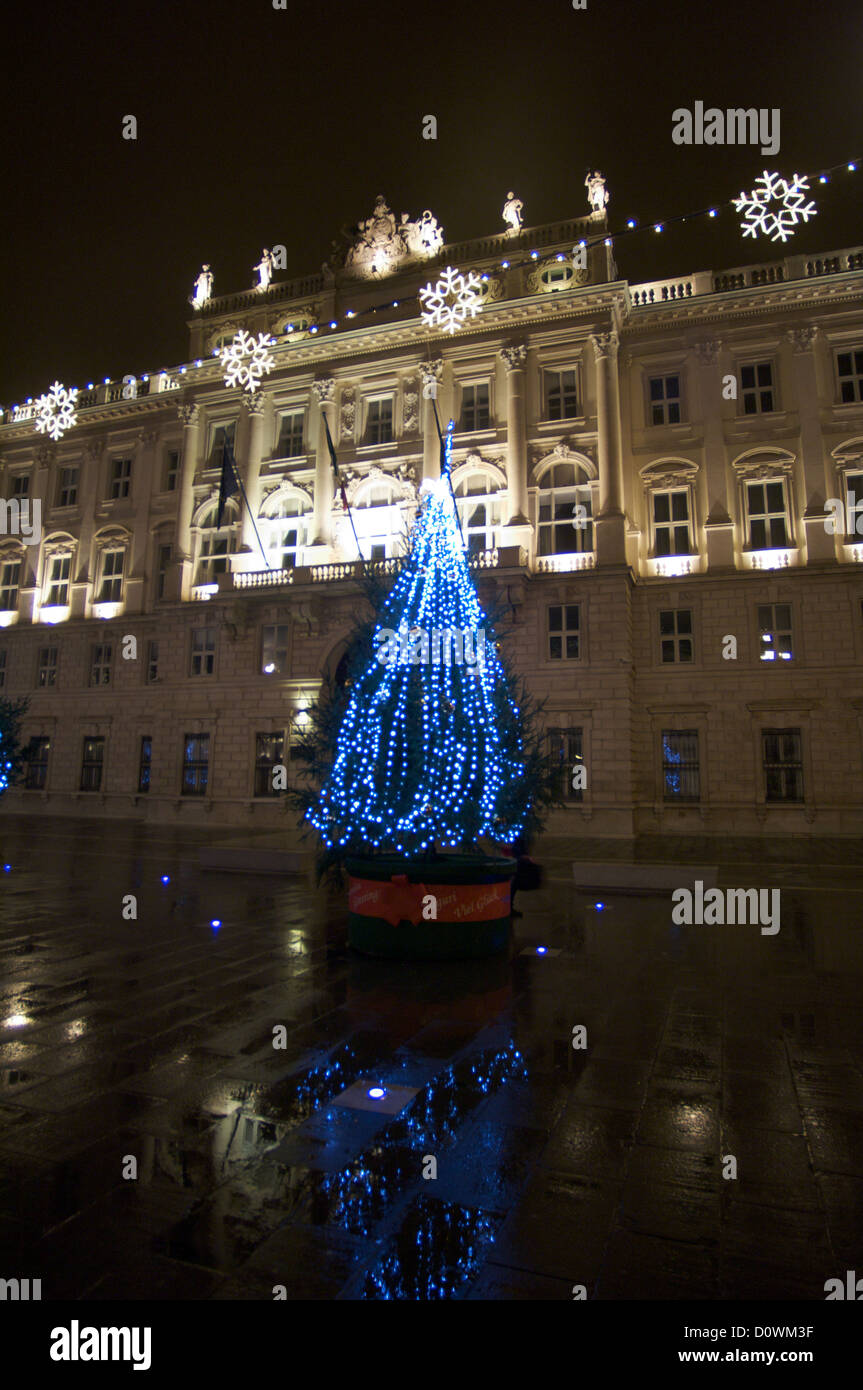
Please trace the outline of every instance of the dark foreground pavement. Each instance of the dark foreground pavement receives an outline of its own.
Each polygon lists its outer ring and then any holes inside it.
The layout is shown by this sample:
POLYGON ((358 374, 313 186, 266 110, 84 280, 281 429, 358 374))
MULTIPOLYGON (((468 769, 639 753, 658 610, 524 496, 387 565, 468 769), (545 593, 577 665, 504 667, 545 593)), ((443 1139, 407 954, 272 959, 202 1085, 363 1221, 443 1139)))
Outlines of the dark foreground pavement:
POLYGON ((524 897, 511 959, 458 965, 394 965, 355 958, 345 946, 344 903, 294 879, 201 874, 196 862, 201 836, 125 825, 2 818, 0 885, 0 1276, 42 1279, 42 1299, 271 1299, 276 1285, 291 1299, 467 1297, 572 1299, 576 1283, 597 1299, 824 1299, 824 1282, 863 1266, 863 868, 857 846, 795 847, 790 856, 697 846, 698 862, 720 862, 722 886, 781 886, 781 931, 763 936, 758 926, 672 926, 669 896, 608 896, 602 909, 574 893, 562 858, 543 892, 524 897), (122 917, 126 894, 137 897, 137 921, 122 917), (275 1026, 286 1028, 285 1048, 272 1046, 275 1026), (586 1049, 572 1047, 577 1027, 586 1028, 586 1049))

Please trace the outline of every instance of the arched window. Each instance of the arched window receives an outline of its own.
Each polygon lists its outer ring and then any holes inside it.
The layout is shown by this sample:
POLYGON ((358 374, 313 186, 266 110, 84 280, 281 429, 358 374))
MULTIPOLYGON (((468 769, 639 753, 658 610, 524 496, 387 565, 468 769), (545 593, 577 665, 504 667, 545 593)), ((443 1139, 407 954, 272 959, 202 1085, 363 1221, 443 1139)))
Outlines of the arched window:
POLYGON ((307 543, 307 529, 310 510, 308 500, 300 496, 289 496, 281 500, 275 512, 268 520, 270 560, 273 566, 284 570, 296 567, 300 562, 302 549, 307 543))
POLYGON ((384 478, 363 485, 353 506, 357 533, 364 559, 375 560, 388 558, 393 554, 395 542, 400 533, 402 521, 394 485, 384 478))
POLYGON ((215 583, 217 574, 229 572, 230 567, 229 556, 236 552, 236 533, 237 513, 233 504, 229 502, 224 509, 221 527, 217 527, 218 507, 214 504, 206 513, 200 523, 201 537, 197 584, 215 583))
POLYGON ((553 465, 545 472, 541 480, 538 504, 538 553, 540 557, 561 554, 591 552, 594 548, 592 488, 586 471, 580 466, 571 462, 562 462, 553 465))
POLYGON ((495 548, 497 528, 501 525, 500 506, 500 493, 493 480, 482 472, 474 471, 460 481, 455 488, 458 512, 469 553, 495 548))

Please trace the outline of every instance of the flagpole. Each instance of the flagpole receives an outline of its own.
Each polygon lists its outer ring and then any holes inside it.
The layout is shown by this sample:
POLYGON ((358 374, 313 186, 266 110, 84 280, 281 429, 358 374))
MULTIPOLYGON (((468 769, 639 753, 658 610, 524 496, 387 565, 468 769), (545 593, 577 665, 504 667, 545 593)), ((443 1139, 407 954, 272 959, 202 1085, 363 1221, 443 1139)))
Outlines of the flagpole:
POLYGON ((231 458, 231 465, 233 469, 253 527, 264 562, 269 571, 273 568, 264 549, 256 524, 254 516, 248 502, 248 499, 241 478, 234 462, 232 453, 231 458))
POLYGON ((320 416, 323 420, 331 463, 336 481, 346 513, 348 517, 357 547, 362 576, 366 578, 365 563, 350 507, 347 498, 345 488, 338 470, 337 462, 326 413, 322 411, 320 416))
POLYGON ((457 501, 454 491, 451 476, 451 462, 447 456, 447 448, 451 449, 451 433, 448 429, 448 438, 445 444, 441 429, 436 402, 433 396, 432 403, 435 421, 440 443, 441 453, 442 474, 446 476, 453 502, 456 519, 463 548, 466 549, 465 540, 458 509, 457 501))

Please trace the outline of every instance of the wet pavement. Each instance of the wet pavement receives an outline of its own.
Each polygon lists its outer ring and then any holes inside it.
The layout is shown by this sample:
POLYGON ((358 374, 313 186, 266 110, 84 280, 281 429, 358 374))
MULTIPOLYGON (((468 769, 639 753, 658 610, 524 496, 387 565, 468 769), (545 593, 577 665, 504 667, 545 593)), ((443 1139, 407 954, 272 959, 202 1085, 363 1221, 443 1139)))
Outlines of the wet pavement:
POLYGON ((0 1276, 42 1279, 42 1299, 274 1299, 274 1289, 289 1299, 572 1299, 574 1284, 596 1299, 824 1299, 824 1282, 863 1265, 863 866, 858 848, 835 843, 760 856, 744 846, 695 846, 694 862, 720 864, 719 886, 781 885, 781 930, 764 936, 757 925, 674 926, 669 895, 575 895, 565 858, 550 859, 546 888, 521 898, 511 958, 483 962, 399 964, 357 958, 345 947, 344 902, 297 879, 201 874, 196 861, 201 835, 127 825, 15 820, 2 821, 0 879, 0 1276), (137 897, 137 920, 122 916, 127 894, 137 897))

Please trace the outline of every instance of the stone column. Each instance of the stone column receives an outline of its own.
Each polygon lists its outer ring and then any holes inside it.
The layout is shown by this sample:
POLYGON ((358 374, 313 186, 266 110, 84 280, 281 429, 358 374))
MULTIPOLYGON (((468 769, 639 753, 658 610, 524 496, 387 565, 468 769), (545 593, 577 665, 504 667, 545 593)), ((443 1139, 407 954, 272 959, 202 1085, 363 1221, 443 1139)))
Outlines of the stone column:
POLYGON ((525 397, 525 369, 527 350, 524 344, 516 344, 501 349, 501 357, 505 365, 507 376, 507 440, 506 467, 508 494, 508 506, 507 527, 528 525, 527 460, 525 397))
POLYGON ((324 378, 313 382, 313 390, 319 410, 317 440, 312 545, 329 548, 332 543, 332 508, 335 485, 324 424, 326 418, 334 443, 336 434, 335 419, 335 382, 333 378, 324 378))
POLYGON ((142 429, 137 432, 135 459, 133 465, 132 496, 134 511, 131 543, 125 559, 126 570, 124 582, 125 613, 140 613, 146 609, 148 596, 146 592, 148 551, 151 539, 148 524, 153 496, 160 491, 161 481, 157 465, 157 432, 152 429, 142 429))
POLYGON ((734 524, 729 510, 728 479, 722 409, 722 384, 720 366, 721 341, 701 341, 695 345, 698 385, 697 402, 703 426, 704 448, 704 470, 698 489, 698 502, 703 511, 708 570, 734 568, 734 524))
POLYGON ((806 562, 829 562, 836 559, 836 538, 827 530, 824 504, 827 496, 833 496, 835 485, 829 475, 825 446, 821 428, 813 346, 818 331, 816 326, 805 326, 789 330, 787 336, 793 347, 794 400, 797 406, 800 433, 801 463, 803 494, 799 499, 803 509, 797 539, 805 548, 806 562))
MULTIPOLYGON (((430 362, 420 364, 423 404, 422 417, 423 439, 423 479, 437 479, 440 475, 440 447, 434 413, 434 402, 438 400, 439 385, 443 369, 443 359, 435 359, 430 362)), ((441 429, 445 429, 445 423, 441 418, 441 429)))
POLYGON ((600 505, 595 527, 597 564, 622 564, 626 561, 625 538, 625 524, 622 501, 621 437, 618 394, 616 380, 618 345, 618 333, 613 330, 590 336, 595 356, 597 435, 597 457, 599 477, 600 505))
POLYGON ((238 498, 242 512, 242 534, 241 549, 245 553, 237 565, 238 570, 264 570, 268 565, 262 554, 255 531, 258 521, 262 491, 262 481, 260 471, 263 421, 267 400, 263 392, 252 394, 244 393, 243 404, 247 419, 246 433, 245 464, 241 475, 246 499, 238 498))
POLYGON ((191 534, 191 526, 194 507, 194 480, 199 458, 201 415, 200 407, 192 402, 178 405, 178 415, 184 427, 182 450, 177 522, 174 543, 174 557, 177 588, 169 587, 169 594, 187 600, 192 585, 194 559, 191 534))

